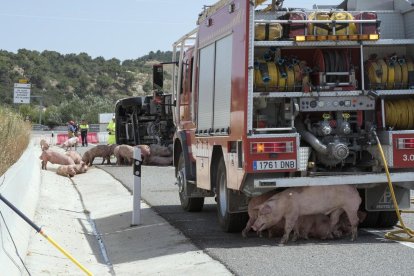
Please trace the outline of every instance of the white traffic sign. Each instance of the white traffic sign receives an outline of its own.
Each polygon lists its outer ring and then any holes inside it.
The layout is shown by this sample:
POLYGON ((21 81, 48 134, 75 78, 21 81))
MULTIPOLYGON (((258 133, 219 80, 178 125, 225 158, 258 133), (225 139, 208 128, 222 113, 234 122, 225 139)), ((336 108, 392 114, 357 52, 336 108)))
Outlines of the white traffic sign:
POLYGON ((31 88, 31 84, 23 83, 14 83, 14 88, 24 88, 29 89, 31 88))
POLYGON ((30 100, 31 84, 14 83, 14 103, 18 103, 29 104, 30 102, 30 100))

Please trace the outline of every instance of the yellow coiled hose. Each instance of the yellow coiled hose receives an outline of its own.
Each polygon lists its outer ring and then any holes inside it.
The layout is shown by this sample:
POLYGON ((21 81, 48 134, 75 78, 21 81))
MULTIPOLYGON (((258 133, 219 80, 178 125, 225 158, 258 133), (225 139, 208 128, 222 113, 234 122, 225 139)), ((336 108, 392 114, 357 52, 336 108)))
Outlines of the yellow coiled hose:
POLYGON ((401 57, 393 56, 385 59, 378 59, 375 57, 370 59, 366 61, 365 65, 365 69, 369 79, 370 89, 376 89, 374 90, 385 89, 407 89, 409 85, 409 72, 414 71, 414 63, 410 57, 401 57))
POLYGON ((385 121, 387 127, 391 127, 394 129, 414 129, 414 99, 402 99, 400 100, 390 100, 385 102, 385 107, 386 123, 385 121))
POLYGON ((401 225, 397 225, 398 228, 401 228, 401 230, 396 230, 385 233, 385 238, 393 240, 409 242, 414 242, 414 232, 411 228, 406 227, 401 216, 401 213, 414 213, 414 211, 408 211, 400 210, 396 199, 395 194, 390 175, 386 159, 380 142, 376 132, 374 132, 375 137, 377 142, 377 145, 383 161, 386 174, 388 182, 389 190, 390 190, 393 202, 398 219, 401 225), (404 234, 409 237, 402 237, 398 234, 404 234))

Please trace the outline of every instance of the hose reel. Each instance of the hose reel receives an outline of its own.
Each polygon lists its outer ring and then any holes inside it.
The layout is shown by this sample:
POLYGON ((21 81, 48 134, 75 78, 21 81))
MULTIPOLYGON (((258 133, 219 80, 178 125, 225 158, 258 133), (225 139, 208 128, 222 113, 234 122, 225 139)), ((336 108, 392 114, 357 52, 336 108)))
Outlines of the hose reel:
POLYGON ((319 90, 326 90, 347 91, 356 89, 357 83, 354 69, 350 61, 349 51, 346 49, 326 50, 316 49, 314 56, 314 80, 319 90))
POLYGON ((390 90, 395 89, 405 89, 414 87, 414 62, 410 57, 400 56, 400 57, 394 54, 384 58, 379 58, 378 59, 376 55, 372 55, 365 63, 365 70, 366 78, 368 81, 368 89, 377 90, 381 90, 386 89, 390 90))

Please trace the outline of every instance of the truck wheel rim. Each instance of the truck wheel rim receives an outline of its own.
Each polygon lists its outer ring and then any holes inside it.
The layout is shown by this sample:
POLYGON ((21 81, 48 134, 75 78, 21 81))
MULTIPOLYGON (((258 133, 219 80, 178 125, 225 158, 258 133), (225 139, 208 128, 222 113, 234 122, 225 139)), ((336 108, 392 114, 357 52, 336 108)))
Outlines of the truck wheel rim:
POLYGON ((220 213, 223 218, 226 215, 227 211, 227 189, 225 181, 225 175, 223 174, 220 175, 219 188, 219 199, 220 213))
POLYGON ((177 177, 177 184, 179 188, 179 192, 182 193, 184 190, 184 185, 186 181, 185 178, 185 174, 184 170, 180 170, 179 172, 178 170, 177 177))

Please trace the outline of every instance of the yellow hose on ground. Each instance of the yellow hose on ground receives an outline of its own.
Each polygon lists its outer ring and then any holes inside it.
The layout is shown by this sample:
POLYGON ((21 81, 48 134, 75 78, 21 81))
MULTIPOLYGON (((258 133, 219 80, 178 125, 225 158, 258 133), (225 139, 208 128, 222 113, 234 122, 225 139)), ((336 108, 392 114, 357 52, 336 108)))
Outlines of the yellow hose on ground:
POLYGON ((77 266, 87 275, 94 275, 88 269, 81 264, 68 252, 63 248, 55 241, 42 230, 42 231, 38 232, 45 238, 54 246, 77 266))
POLYGON ((390 190, 393 202, 398 219, 401 225, 396 225, 402 230, 394 230, 386 233, 385 238, 392 240, 410 242, 414 242, 414 231, 411 229, 406 227, 400 214, 404 212, 407 213, 414 213, 414 211, 406 211, 400 210, 396 199, 395 194, 390 175, 386 159, 380 142, 376 132, 374 133, 380 153, 383 161, 386 174, 388 182, 389 190, 390 190), (405 234, 409 237, 402 237, 398 234, 405 234))

